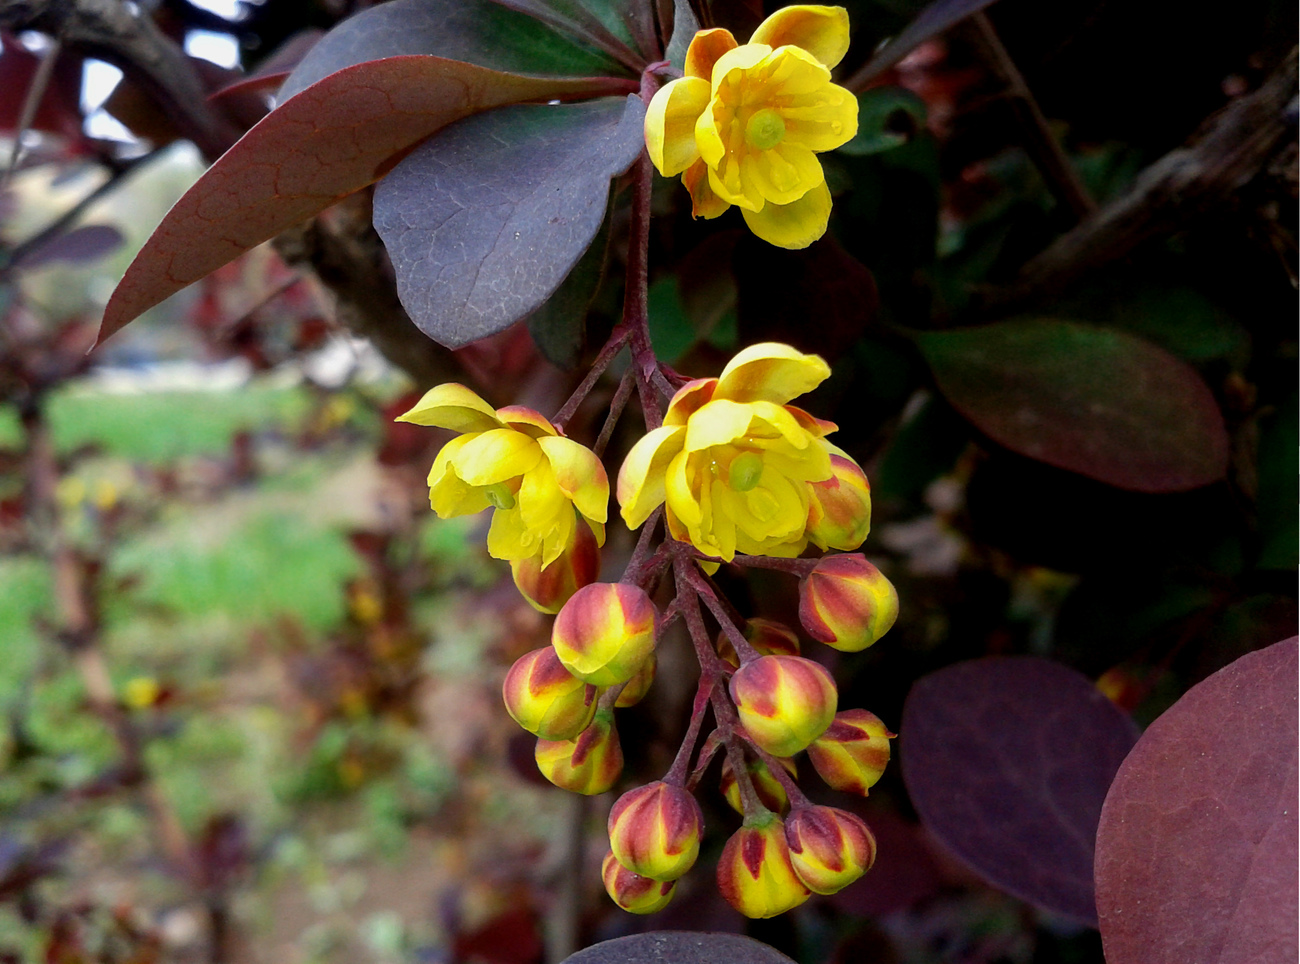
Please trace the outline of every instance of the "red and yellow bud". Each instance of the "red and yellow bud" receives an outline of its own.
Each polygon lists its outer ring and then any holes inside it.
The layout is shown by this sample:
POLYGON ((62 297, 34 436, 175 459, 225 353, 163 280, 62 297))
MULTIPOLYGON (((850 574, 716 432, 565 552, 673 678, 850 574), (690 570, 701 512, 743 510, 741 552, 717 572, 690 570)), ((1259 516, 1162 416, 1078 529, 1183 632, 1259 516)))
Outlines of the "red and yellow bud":
MULTIPOLYGON (((759 617, 748 619, 743 628, 744 637, 760 655, 800 655, 800 643, 796 633, 780 622, 759 617)), ((734 667, 739 667, 740 661, 732 643, 725 632, 719 632, 716 647, 719 657, 734 667)))
POLYGON ((581 521, 574 527, 574 540, 550 565, 542 566, 542 555, 538 554, 520 559, 511 560, 511 568, 516 586, 527 601, 540 612, 551 614, 557 613, 576 591, 594 582, 599 575, 600 551, 596 538, 589 525, 581 521))
POLYGON ((655 638, 655 609, 647 594, 638 587, 625 583, 595 583, 577 591, 559 612, 553 627, 552 642, 561 661, 573 675, 586 682, 599 686, 611 686, 630 680, 642 667, 653 651, 655 638))
MULTIPOLYGON (((765 807, 779 814, 785 813, 789 807, 788 795, 780 782, 761 759, 747 759, 746 768, 759 799, 765 807)), ((730 806, 738 812, 743 814, 743 804, 738 783, 729 758, 724 756, 720 784, 720 788, 730 806)), ((791 777, 797 776, 794 760, 781 758, 781 762, 791 777)))
POLYGON ((830 459, 832 472, 831 478, 824 481, 810 483, 810 501, 807 533, 812 542, 822 549, 855 550, 863 544, 870 530, 871 512, 870 485, 861 468, 850 458, 833 449, 830 459))
POLYGON ((817 772, 827 784, 838 790, 866 796, 869 790, 881 777, 890 759, 890 739, 895 737, 877 716, 863 709, 852 709, 838 714, 824 733, 808 747, 809 758, 817 772))
POLYGON ((802 582, 800 588, 800 621, 812 637, 836 649, 847 652, 857 652, 873 644, 891 628, 898 616, 899 604, 896 590, 886 577, 862 555, 857 553, 824 557, 802 582))
POLYGON ((806 900, 811 893, 795 872, 791 859, 782 820, 769 812, 753 822, 748 822, 727 841, 717 866, 717 881, 720 892, 735 909, 749 918, 767 918, 789 911, 806 900))
POLYGON ((611 850, 606 854, 602 866, 602 880, 609 896, 624 911, 635 914, 649 914, 660 910, 670 902, 676 887, 676 880, 661 881, 638 875, 622 866, 611 850))
POLYGON ((833 807, 811 806, 795 810, 785 821, 785 836, 794 870, 801 881, 816 894, 833 894, 859 878, 873 865, 876 853, 876 843, 873 835, 864 822, 854 814, 833 807))
POLYGON ((535 757, 539 770, 553 784, 563 789, 586 795, 594 795, 610 790, 620 774, 623 764, 623 755, 611 712, 598 712, 591 724, 574 739, 561 741, 539 740, 535 749, 535 757))
POLYGON ((617 697, 615 704, 615 708, 626 708, 637 704, 644 698, 654 681, 657 664, 657 658, 653 651, 637 672, 627 683, 617 697))
POLYGON ((519 658, 508 671, 503 686, 503 698, 509 715, 526 730, 547 740, 566 740, 574 738, 590 724, 596 711, 597 688, 577 679, 565 669, 552 648, 547 646, 532 651, 519 658))
POLYGON ((615 803, 609 815, 607 827, 612 851, 621 865, 639 876, 660 880, 675 880, 687 872, 697 859, 703 826, 702 813, 693 795, 682 787, 657 781, 624 793, 615 803))
POLYGON ((837 690, 829 672, 818 663, 802 657, 776 655, 760 657, 737 670, 730 682, 730 692, 745 730, 758 746, 775 756, 790 757, 802 750, 823 733, 833 720, 837 705, 837 690))

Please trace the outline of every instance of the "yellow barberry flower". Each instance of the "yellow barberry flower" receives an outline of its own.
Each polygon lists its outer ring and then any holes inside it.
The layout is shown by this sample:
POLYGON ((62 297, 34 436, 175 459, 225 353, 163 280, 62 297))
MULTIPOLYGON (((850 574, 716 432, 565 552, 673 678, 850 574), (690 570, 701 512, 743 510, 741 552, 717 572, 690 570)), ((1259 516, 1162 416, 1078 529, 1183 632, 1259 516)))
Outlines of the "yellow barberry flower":
POLYGON ((580 523, 589 526, 598 544, 603 544, 610 486, 602 463, 588 448, 559 434, 546 418, 530 409, 515 405, 494 410, 474 392, 462 385, 450 383, 435 387, 398 420, 462 432, 440 449, 429 475, 430 505, 441 519, 470 514, 495 506, 487 543, 491 556, 516 563, 540 557, 542 567, 549 566, 574 544, 580 523))
POLYGON ((762 343, 743 350, 725 367, 720 377, 687 382, 673 397, 662 426, 650 432, 631 449, 618 476, 618 497, 626 524, 638 528, 661 502, 666 504, 665 518, 672 538, 692 543, 700 552, 730 561, 736 553, 796 557, 806 548, 815 496, 811 485, 833 478, 832 454, 846 459, 823 438, 837 427, 787 403, 821 383, 830 373, 823 359, 777 343, 762 343))
POLYGON ((692 198, 694 217, 714 218, 735 204, 752 231, 767 242, 786 248, 804 248, 825 234, 832 201, 817 154, 839 147, 856 135, 858 104, 852 92, 830 82, 831 72, 849 49, 848 11, 839 6, 795 5, 776 11, 759 26, 747 44, 739 45, 728 30, 717 28, 698 32, 687 50, 684 75, 659 89, 648 107, 645 122, 646 143, 651 160, 663 176, 681 175, 692 198))

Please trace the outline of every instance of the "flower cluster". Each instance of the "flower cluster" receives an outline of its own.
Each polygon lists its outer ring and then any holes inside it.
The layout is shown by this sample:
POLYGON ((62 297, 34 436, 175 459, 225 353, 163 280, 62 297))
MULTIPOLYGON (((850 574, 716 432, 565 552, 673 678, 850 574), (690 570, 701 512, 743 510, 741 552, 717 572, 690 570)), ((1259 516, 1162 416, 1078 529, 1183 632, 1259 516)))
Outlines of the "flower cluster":
POLYGON ((769 243, 788 248, 804 248, 825 234, 832 201, 817 153, 838 148, 857 132, 858 103, 849 91, 830 82, 831 73, 849 47, 849 20, 844 7, 797 5, 776 11, 759 26, 747 44, 739 45, 729 30, 718 28, 697 32, 686 53, 684 75, 664 86, 649 103, 645 122, 646 147, 653 163, 663 176, 680 175, 691 196, 694 217, 714 218, 736 204, 751 230, 769 243))

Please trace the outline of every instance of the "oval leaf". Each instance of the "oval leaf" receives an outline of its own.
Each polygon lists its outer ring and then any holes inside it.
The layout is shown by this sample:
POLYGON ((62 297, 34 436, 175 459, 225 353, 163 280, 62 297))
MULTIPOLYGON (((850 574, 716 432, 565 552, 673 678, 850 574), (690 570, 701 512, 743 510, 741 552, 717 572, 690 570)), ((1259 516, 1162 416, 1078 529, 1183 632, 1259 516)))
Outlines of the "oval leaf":
POLYGON ((901 769, 911 798, 927 829, 985 879, 1012 894, 1048 910, 1090 923, 1096 920, 1093 886, 1093 851, 1098 818, 1112 778, 1137 738, 1136 726, 1083 675, 1061 664, 1034 657, 997 657, 958 663, 918 680, 906 700, 900 732, 901 769))
POLYGON ((1010 320, 979 327, 916 334, 916 341, 933 370, 939 388, 956 409, 994 440, 1021 454, 1126 489, 1145 492, 1182 491, 1214 482, 1226 474, 1229 442, 1223 419, 1211 392, 1193 368, 1153 344, 1127 333, 1057 319, 1010 320))
POLYGON ((1293 638, 1242 657, 1192 688, 1149 727, 1120 769, 1105 802, 1097 839, 1097 901, 1106 960, 1112 964, 1286 964, 1297 959, 1297 639, 1293 638))
POLYGON ((731 934, 660 931, 627 936, 593 945, 565 959, 561 964, 696 964, 794 964, 789 958, 767 945, 746 937, 731 934))
POLYGON ((11 267, 30 270, 54 263, 82 264, 100 259, 118 248, 124 241, 123 235, 115 226, 96 224, 83 226, 55 236, 45 243, 27 251, 12 262, 11 267))
POLYGON ((455 348, 504 329, 541 305, 567 276, 601 226, 613 176, 629 168, 643 147, 644 107, 638 97, 608 98, 578 104, 517 106, 473 116, 420 145, 390 173, 374 192, 374 223, 393 261, 401 302, 420 329, 444 346, 455 348))
POLYGON ((541 79, 524 77, 431 56, 406 56, 362 63, 331 75, 272 111, 220 158, 171 209, 133 261, 108 303, 98 338, 101 342, 152 306, 248 250, 380 178, 393 158, 449 123, 476 112, 524 100, 606 93, 619 82, 598 78, 541 79))

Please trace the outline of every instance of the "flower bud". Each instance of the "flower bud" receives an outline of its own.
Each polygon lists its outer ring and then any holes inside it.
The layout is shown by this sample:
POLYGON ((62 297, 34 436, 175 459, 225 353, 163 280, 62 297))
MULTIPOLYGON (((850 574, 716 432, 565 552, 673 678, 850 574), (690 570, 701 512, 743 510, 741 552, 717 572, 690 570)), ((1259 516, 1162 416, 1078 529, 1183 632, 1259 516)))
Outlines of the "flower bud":
POLYGON ((864 542, 870 530, 871 512, 870 486, 866 476, 856 462, 846 456, 833 451, 830 457, 832 476, 826 481, 810 483, 810 503, 807 533, 812 542, 822 549, 855 550, 864 542))
POLYGON ((655 609, 647 594, 638 587, 625 583, 595 583, 577 591, 561 609, 554 623, 552 641, 560 660, 574 676, 598 686, 610 686, 632 679, 654 649, 655 609))
POLYGON ((555 741, 539 739, 535 749, 535 757, 539 770, 553 784, 563 789, 586 795, 595 795, 609 790, 620 775, 623 764, 623 755, 611 712, 598 712, 590 725, 573 740, 555 741))
POLYGON ((808 747, 809 759, 823 780, 834 789, 866 796, 869 790, 881 777, 890 759, 890 741, 895 735, 874 714, 862 709, 852 709, 838 714, 824 733, 808 747))
POLYGON ((899 605, 896 589, 862 554, 825 556, 800 585, 800 621, 812 637, 836 649, 847 652, 857 652, 871 645, 887 632, 897 618, 899 605))
POLYGON ((686 873, 697 859, 703 824, 702 813, 693 795, 682 787, 658 781, 629 791, 618 799, 611 810, 607 825, 612 851, 621 865, 638 875, 659 880, 674 880, 686 873))
MULTIPOLYGON (((747 619, 743 629, 744 637, 760 655, 800 655, 800 645, 798 637, 794 631, 780 622, 759 617, 747 619)), ((733 645, 724 630, 719 633, 716 646, 719 657, 734 667, 740 667, 740 662, 733 645)))
POLYGON ((804 749, 828 727, 836 713, 837 691, 829 672, 817 662, 801 657, 776 655, 760 657, 737 670, 730 682, 730 692, 745 730, 758 746, 775 756, 790 757, 804 749))
POLYGON ((509 715, 526 730, 547 740, 567 740, 575 737, 589 725, 596 711, 597 688, 574 677, 564 668, 550 645, 532 651, 519 658, 508 671, 503 686, 503 698, 509 715))
POLYGON ((717 881, 720 892, 735 909, 749 918, 767 918, 789 911, 807 899, 811 892, 794 872, 782 820, 769 812, 752 823, 748 822, 727 841, 717 866, 717 881))
POLYGON ((551 564, 543 568, 541 554, 511 561, 511 568, 516 586, 527 601, 541 613, 556 614, 577 590, 593 583, 599 575, 600 551, 595 536, 588 525, 580 520, 574 529, 574 540, 551 564))
POLYGON ((859 817, 841 809, 824 806, 811 806, 795 810, 785 821, 785 836, 794 870, 801 881, 816 894, 833 894, 859 878, 872 866, 876 853, 876 844, 873 834, 859 817))
MULTIPOLYGON (((788 796, 783 786, 761 759, 747 759, 746 768, 759 799, 765 807, 779 814, 786 812, 789 806, 788 796)), ((743 814, 743 806, 738 783, 728 757, 724 756, 720 784, 720 788, 728 803, 738 812, 743 814)), ((789 759, 781 759, 782 764, 792 777, 797 776, 794 761, 789 759)))
POLYGON ((606 891, 614 902, 626 912, 637 914, 649 914, 660 910, 669 903, 675 890, 676 881, 660 881, 638 875, 621 865, 611 850, 606 855, 602 864, 602 878, 606 891))
POLYGON ((637 704, 642 700, 653 683, 656 671, 657 661, 656 655, 652 652, 634 676, 629 680, 620 693, 615 703, 615 708, 626 708, 637 704))

